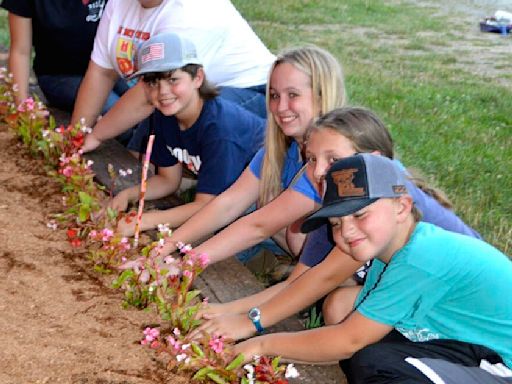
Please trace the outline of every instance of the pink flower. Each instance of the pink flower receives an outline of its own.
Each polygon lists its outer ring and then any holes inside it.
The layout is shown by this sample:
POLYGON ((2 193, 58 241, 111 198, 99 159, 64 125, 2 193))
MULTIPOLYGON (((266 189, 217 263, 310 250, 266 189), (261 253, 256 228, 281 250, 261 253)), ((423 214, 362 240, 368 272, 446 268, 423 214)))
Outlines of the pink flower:
POLYGON ((217 337, 214 335, 212 339, 209 341, 209 345, 214 352, 218 354, 222 353, 224 345, 223 344, 223 337, 222 335, 217 337))
POLYGON ((151 344, 151 348, 153 345, 156 341, 156 346, 158 346, 158 341, 155 340, 159 337, 160 333, 158 328, 153 328, 147 327, 142 333, 146 336, 145 337, 141 342, 142 345, 151 344))
POLYGON ((102 237, 102 241, 106 242, 110 240, 113 237, 114 233, 113 231, 107 228, 105 228, 101 231, 102 237))
POLYGON ((209 256, 208 258, 207 254, 201 253, 202 254, 198 255, 199 261, 201 268, 205 268, 208 265, 209 261, 209 256))
POLYGON ((184 270, 186 271, 183 271, 183 275, 188 278, 191 279, 192 279, 193 275, 194 274, 190 271, 188 270, 184 270))
POLYGON ((67 177, 71 177, 73 173, 73 171, 72 167, 68 166, 67 166, 62 170, 62 174, 67 177))

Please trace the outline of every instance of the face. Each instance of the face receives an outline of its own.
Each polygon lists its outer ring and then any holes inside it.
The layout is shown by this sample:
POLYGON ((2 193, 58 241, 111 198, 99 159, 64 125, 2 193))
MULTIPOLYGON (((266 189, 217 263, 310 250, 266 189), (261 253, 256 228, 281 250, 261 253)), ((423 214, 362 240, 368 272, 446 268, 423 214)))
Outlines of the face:
POLYGON ((339 217, 329 218, 332 227, 333 237, 336 244, 342 251, 348 254, 355 260, 365 262, 370 260, 376 257, 387 262, 394 252, 401 247, 394 243, 396 243, 399 218, 398 214, 400 206, 398 199, 382 198, 367 206, 353 214, 340 218, 339 217))
POLYGON ((310 122, 316 115, 314 109, 313 96, 309 77, 290 63, 281 63, 275 67, 270 77, 269 98, 269 109, 275 120, 286 136, 292 137, 300 143, 302 143, 304 134, 310 122))
POLYGON ((326 128, 316 130, 312 131, 306 144, 306 158, 308 165, 307 174, 319 185, 321 185, 328 170, 332 163, 340 159, 354 155, 357 152, 351 140, 332 129, 326 128))
POLYGON ((174 115, 179 119, 190 113, 199 97, 198 90, 203 80, 198 75, 194 78, 188 73, 178 69, 173 72, 169 77, 149 82, 143 82, 147 97, 154 107, 161 111, 163 115, 170 116, 174 115))

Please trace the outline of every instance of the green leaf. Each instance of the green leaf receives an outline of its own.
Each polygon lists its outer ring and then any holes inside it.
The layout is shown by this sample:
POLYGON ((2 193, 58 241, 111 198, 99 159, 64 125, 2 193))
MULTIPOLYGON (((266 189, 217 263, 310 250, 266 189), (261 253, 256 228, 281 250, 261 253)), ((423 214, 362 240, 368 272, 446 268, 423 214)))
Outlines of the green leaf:
POLYGON ((198 290, 193 290, 195 291, 191 291, 187 292, 185 302, 187 304, 193 299, 199 295, 200 293, 200 291, 198 290))
POLYGON ((195 354, 199 356, 200 357, 204 357, 204 353, 200 347, 195 343, 191 343, 191 348, 195 354))
POLYGON ((91 205, 92 201, 92 197, 86 193, 82 191, 81 190, 78 194, 79 198, 81 203, 87 205, 91 205))
POLYGON ((216 383, 219 384, 229 384, 224 379, 214 372, 208 372, 206 376, 216 383))
POLYGON ((85 206, 80 206, 78 216, 78 218, 80 222, 84 222, 88 219, 90 214, 90 210, 89 207, 85 206))
POLYGON ((273 369, 275 370, 273 371, 277 370, 280 360, 280 356, 276 357, 272 360, 272 364, 271 364, 273 369))
POLYGON ((198 372, 197 370, 196 374, 193 377, 193 379, 197 379, 199 380, 204 378, 207 374, 213 370, 213 368, 209 366, 201 368, 198 372))
POLYGON ((228 365, 226 368, 226 370, 232 370, 238 368, 244 361, 244 355, 241 353, 233 359, 228 365))
POLYGON ((134 273, 133 270, 129 269, 130 270, 124 270, 112 283, 112 287, 115 289, 117 289, 121 287, 122 285, 127 279, 132 277, 134 273))

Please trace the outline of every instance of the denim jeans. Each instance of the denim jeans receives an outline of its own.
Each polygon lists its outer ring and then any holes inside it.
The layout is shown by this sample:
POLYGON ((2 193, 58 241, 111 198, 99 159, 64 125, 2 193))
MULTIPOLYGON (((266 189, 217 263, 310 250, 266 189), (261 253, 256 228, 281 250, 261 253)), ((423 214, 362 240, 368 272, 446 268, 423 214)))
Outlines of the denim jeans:
POLYGON ((261 85, 245 88, 224 87, 220 87, 220 96, 237 104, 263 118, 266 118, 266 103, 265 99, 266 89, 266 83, 261 85))
MULTIPOLYGON (((72 112, 80 84, 83 78, 82 76, 74 75, 42 75, 38 77, 38 84, 44 95, 49 105, 69 112, 72 112)), ((124 79, 119 79, 110 93, 104 106, 101 113, 104 114, 108 111, 128 88, 128 87, 124 79)))
MULTIPOLYGON (((266 118, 266 105, 265 96, 266 84, 247 88, 219 87, 221 97, 231 101, 254 113, 263 118, 266 118)), ((139 124, 136 128, 130 141, 127 146, 128 149, 139 153, 145 151, 145 150, 149 136, 149 124, 139 124)))

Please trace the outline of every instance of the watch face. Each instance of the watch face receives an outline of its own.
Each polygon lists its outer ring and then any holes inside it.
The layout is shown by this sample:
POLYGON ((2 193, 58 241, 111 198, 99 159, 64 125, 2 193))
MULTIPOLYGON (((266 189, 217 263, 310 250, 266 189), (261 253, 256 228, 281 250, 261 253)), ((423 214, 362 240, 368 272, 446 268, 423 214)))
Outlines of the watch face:
POLYGON ((253 308, 249 311, 248 315, 251 320, 259 320, 260 316, 260 310, 257 308, 253 308))

